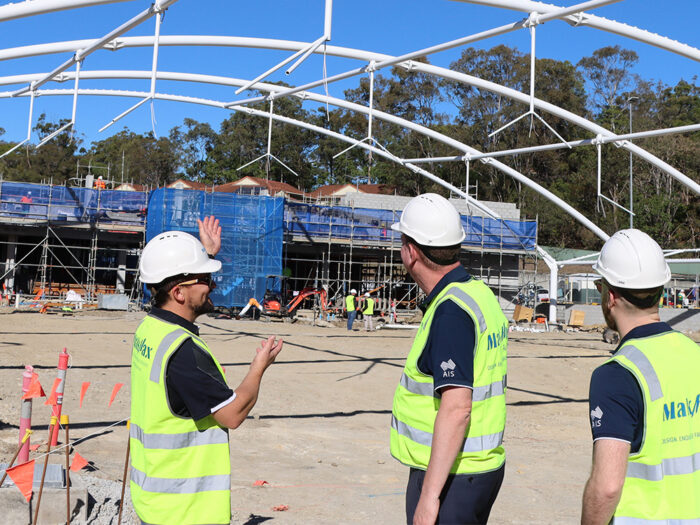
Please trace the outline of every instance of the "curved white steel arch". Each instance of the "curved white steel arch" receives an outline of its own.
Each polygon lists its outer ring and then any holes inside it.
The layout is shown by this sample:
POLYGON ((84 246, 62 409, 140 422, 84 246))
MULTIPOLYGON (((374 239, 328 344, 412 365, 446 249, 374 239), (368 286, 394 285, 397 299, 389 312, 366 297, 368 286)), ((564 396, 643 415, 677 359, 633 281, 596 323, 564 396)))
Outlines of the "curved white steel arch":
MULTIPOLYGON (((420 167, 406 162, 377 147, 345 135, 298 120, 247 107, 226 108, 226 102, 194 97, 156 93, 155 98, 159 100, 193 103, 237 111, 242 111, 254 115, 268 118, 314 131, 363 148, 373 153, 402 165, 415 173, 420 174, 459 195, 484 212, 495 218, 501 218, 498 214, 459 189, 420 167)), ((564 210, 604 241, 608 239, 608 235, 591 221, 564 201, 522 174, 510 167, 492 159, 488 159, 490 164, 501 171, 513 177, 542 195, 564 210)), ((87 95, 135 97, 143 97, 145 92, 118 90, 80 89, 78 94, 87 95)), ((420 125, 374 110, 373 114, 379 118, 383 118, 401 125, 410 124, 411 129, 419 131, 420 125)), ((43 89, 36 92, 38 96, 57 95, 72 95, 74 90, 52 89, 43 89)), ((446 139, 454 146, 464 150, 478 151, 443 135, 441 139, 446 139)), ((369 108, 342 100, 351 109, 368 114, 369 108)), ((8 98, 11 93, 0 93, 0 98, 8 98)), ((435 134, 434 139, 441 135, 426 128, 424 130, 435 134)), ((279 88, 279 86, 266 85, 270 88, 279 88)), ((324 100, 325 95, 315 95, 324 100)), ((327 102, 332 103, 331 96, 327 102)), ((242 86, 244 81, 238 80, 242 86)), ((260 84, 261 89, 266 84, 260 84)), ((340 103, 342 99, 335 99, 340 103)))
MULTIPOLYGON (((308 43, 302 42, 255 38, 185 35, 160 36, 159 46, 199 45, 204 46, 241 47, 297 51, 308 46, 308 43)), ((480 88, 526 104, 530 103, 530 96, 499 84, 440 67, 413 61, 403 65, 419 71, 480 88)), ((621 147, 658 168, 700 195, 700 185, 662 160, 629 141, 621 141, 621 147)), ((0 51, 0 60, 33 56, 37 53, 44 54, 73 51, 91 40, 80 40, 9 49, 0 51)), ((614 133, 582 117, 540 99, 535 99, 534 103, 535 107, 572 123, 595 134, 611 138, 617 137, 614 133)), ((388 55, 334 46, 327 46, 325 52, 329 55, 366 61, 370 63, 395 58, 388 55)), ((137 47, 151 47, 155 41, 151 35, 146 37, 125 37, 113 42, 114 49, 137 47)), ((292 92, 303 91, 323 84, 325 79, 287 90, 292 92)), ((61 75, 54 80, 60 81, 70 77, 61 75)), ((259 96, 260 100, 267 98, 259 96)))
MULTIPOLYGON (((581 16, 571 15, 561 18, 573 26, 585 26, 612 33, 663 49, 700 62, 700 49, 691 46, 640 28, 635 27, 599 16, 586 13, 581 16)), ((22 2, 0 6, 0 22, 59 11, 91 6, 102 5, 129 1, 131 0, 36 0, 31 2, 22 2)), ((525 12, 550 13, 563 7, 530 0, 457 0, 462 2, 525 12)))
MULTIPOLYGON (((700 61, 700 50, 687 44, 656 34, 646 30, 588 13, 581 15, 570 15, 561 19, 575 27, 584 26, 612 33, 663 49, 696 61, 700 61)), ((534 12, 545 14, 550 13, 562 8, 561 6, 530 0, 456 0, 461 2, 513 10, 529 13, 534 12)))

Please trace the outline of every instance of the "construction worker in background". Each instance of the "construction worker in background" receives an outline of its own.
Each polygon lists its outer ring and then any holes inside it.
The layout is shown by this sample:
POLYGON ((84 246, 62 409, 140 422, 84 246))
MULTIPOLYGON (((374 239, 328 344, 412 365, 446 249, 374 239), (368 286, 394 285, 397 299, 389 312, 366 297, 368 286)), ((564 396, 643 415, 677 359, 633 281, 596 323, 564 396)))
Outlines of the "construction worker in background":
POLYGON ((347 314, 347 330, 352 330, 354 321, 357 314, 357 305, 356 298, 357 292, 355 289, 351 289, 349 294, 345 298, 345 303, 347 314))
POLYGON ((401 259, 406 269, 427 297, 421 306, 423 318, 407 358, 403 374, 395 392, 392 412, 391 455, 410 468, 406 497, 407 523, 419 525, 446 524, 481 524, 486 522, 503 480, 505 465, 505 452, 502 444, 506 415, 505 392, 508 321, 502 312, 497 299, 485 284, 469 275, 459 262, 461 244, 465 235, 458 212, 448 200, 436 194, 427 193, 410 200, 392 229, 402 233, 401 259))
POLYGON ((364 294, 364 306, 362 311, 364 316, 364 325, 365 331, 374 331, 373 322, 374 309, 375 301, 370 296, 369 292, 364 294))
POLYGON ((22 206, 22 210, 25 214, 26 213, 30 211, 30 205, 33 203, 32 192, 28 190, 27 194, 22 196, 20 200, 20 202, 22 206))
POLYGON ((618 231, 605 243, 593 268, 602 278, 595 282, 601 293, 601 306, 607 325, 620 333, 620 342, 613 356, 593 372, 590 384, 589 402, 593 440, 593 467, 583 495, 582 525, 617 523, 631 524, 672 523, 700 523, 700 413, 700 346, 659 319, 658 304, 664 285, 671 279, 671 273, 660 246, 650 237, 636 228, 618 231))
POLYGON ((221 262, 213 258, 221 247, 221 228, 213 216, 199 222, 200 241, 185 232, 171 231, 157 235, 144 247, 139 267, 141 281, 147 284, 152 294, 152 309, 139 326, 134 337, 131 372, 131 424, 130 429, 131 473, 131 496, 135 510, 142 523, 158 525, 187 524, 230 524, 230 457, 227 428, 235 429, 242 423, 256 402, 263 374, 281 350, 283 341, 270 337, 261 343, 245 377, 235 392, 227 386, 221 366, 201 338, 194 322, 199 315, 213 311, 214 307, 209 295, 215 287, 211 274, 220 270, 221 262))
POLYGON ((94 189, 103 190, 101 189, 106 189, 106 184, 101 175, 94 182, 94 189))

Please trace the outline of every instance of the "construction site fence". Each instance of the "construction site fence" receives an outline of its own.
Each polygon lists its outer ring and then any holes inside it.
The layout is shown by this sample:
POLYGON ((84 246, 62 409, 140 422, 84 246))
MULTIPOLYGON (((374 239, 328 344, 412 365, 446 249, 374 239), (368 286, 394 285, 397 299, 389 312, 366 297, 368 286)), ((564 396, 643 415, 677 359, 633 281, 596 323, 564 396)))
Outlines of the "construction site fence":
MULTIPOLYGON (((211 215, 218 219, 222 228, 221 251, 215 257, 222 262, 222 269, 213 275, 216 285, 211 294, 212 301, 218 306, 229 307, 241 307, 247 304, 252 297, 261 302, 269 282, 282 273, 284 199, 280 198, 229 193, 207 193, 200 191, 161 188, 151 192, 148 205, 146 232, 147 242, 162 232, 174 230, 184 231, 198 237, 198 220, 211 215)), ((148 290, 144 290, 148 300, 148 290)))
MULTIPOLYGON (((334 206, 322 206, 287 201, 285 208, 285 216, 284 225, 286 234, 317 240, 321 238, 336 239, 343 239, 381 243, 400 243, 400 233, 391 230, 391 225, 400 220, 400 211, 334 206)), ((463 245, 496 250, 500 249, 534 251, 536 242, 537 221, 520 221, 469 216, 461 216, 466 235, 463 245)))
POLYGON ((106 223, 139 226, 144 227, 146 222, 147 193, 48 185, 1 181, 0 186, 0 217, 23 219, 31 222, 106 223))

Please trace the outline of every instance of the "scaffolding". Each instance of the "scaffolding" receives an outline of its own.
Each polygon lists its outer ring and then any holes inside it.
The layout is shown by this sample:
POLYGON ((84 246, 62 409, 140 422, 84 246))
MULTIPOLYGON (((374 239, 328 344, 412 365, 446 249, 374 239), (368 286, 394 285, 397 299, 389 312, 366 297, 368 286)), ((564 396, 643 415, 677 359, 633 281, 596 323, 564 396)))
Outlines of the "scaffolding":
POLYGON ((4 267, 0 267, 0 278, 5 284, 5 296, 12 295, 16 307, 43 307, 49 304, 77 303, 81 305, 96 305, 99 295, 119 293, 127 294, 134 303, 140 301, 140 289, 135 286, 138 258, 143 242, 147 196, 146 192, 127 192, 74 187, 0 181, 0 244, 4 257, 4 267))
POLYGON ((222 270, 213 276, 217 286, 210 295, 217 306, 228 308, 239 308, 247 304, 252 297, 261 301, 268 286, 269 276, 281 276, 282 266, 282 227, 284 208, 284 198, 217 192, 210 193, 201 191, 162 188, 151 192, 149 200, 146 233, 147 241, 164 231, 179 230, 198 236, 198 220, 212 214, 218 219, 222 227, 222 247, 216 258, 222 262, 222 270))
MULTIPOLYGON (((5 182, 0 185, 0 232, 7 232, 0 240, 5 249, 5 279, 11 289, 22 292, 32 302, 39 292, 46 298, 63 299, 71 289, 93 303, 101 293, 126 293, 134 300, 148 299, 148 291, 137 285, 138 256, 145 242, 163 231, 178 230, 198 234, 197 220, 214 214, 223 226, 222 251, 217 255, 224 267, 215 277, 217 286, 211 295, 215 305, 238 310, 252 298, 262 301, 267 290, 278 293, 287 292, 286 300, 305 288, 325 289, 332 308, 342 310, 344 296, 354 287, 360 294, 371 293, 380 311, 417 309, 423 294, 404 269, 400 254, 401 236, 390 228, 398 220, 403 206, 399 200, 393 210, 332 203, 312 204, 264 196, 163 188, 148 193, 74 188, 5 182)), ((505 311, 510 309, 521 287, 535 277, 537 222, 462 215, 462 222, 467 234, 460 259, 471 274, 485 281, 498 296, 505 311)))
MULTIPOLYGON (((397 309, 415 310, 420 303, 422 293, 405 270, 400 255, 400 234, 391 230, 391 225, 399 220, 401 209, 379 209, 337 205, 330 200, 325 205, 291 202, 287 202, 285 208, 285 261, 289 283, 295 291, 310 287, 325 289, 332 304, 342 309, 342 299, 353 287, 361 294, 367 292, 372 294, 380 311, 389 311, 393 303, 397 309)), ((495 292, 506 310, 512 309, 512 301, 521 287, 521 271, 527 268, 535 269, 536 265, 528 260, 537 258, 535 250, 537 229, 537 221, 519 221, 470 216, 461 216, 466 233, 461 259, 471 274, 485 281, 495 292)))

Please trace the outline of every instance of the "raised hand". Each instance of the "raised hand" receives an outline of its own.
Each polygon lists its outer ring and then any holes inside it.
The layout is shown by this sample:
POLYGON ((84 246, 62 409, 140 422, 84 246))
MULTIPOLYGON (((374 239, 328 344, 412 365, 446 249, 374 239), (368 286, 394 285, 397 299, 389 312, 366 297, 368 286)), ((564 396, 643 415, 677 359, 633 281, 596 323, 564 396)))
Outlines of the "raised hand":
POLYGON ((221 233, 222 229, 219 223, 219 220, 212 215, 204 218, 204 221, 197 219, 199 230, 199 238, 208 254, 214 256, 220 251, 221 245, 221 233))
POLYGON ((260 366, 263 371, 273 363, 283 346, 283 339, 275 340, 275 336, 271 336, 262 341, 260 346, 256 350, 256 355, 251 364, 251 367, 260 366))

